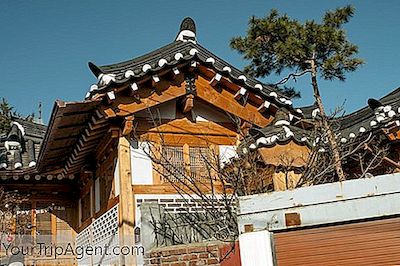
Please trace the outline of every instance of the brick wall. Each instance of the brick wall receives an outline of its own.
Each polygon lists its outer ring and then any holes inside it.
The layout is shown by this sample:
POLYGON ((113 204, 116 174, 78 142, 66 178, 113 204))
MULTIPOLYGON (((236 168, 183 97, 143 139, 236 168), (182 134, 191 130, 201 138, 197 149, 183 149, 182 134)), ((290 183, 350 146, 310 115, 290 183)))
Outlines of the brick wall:
MULTIPOLYGON (((151 195, 153 194, 144 195, 135 195, 136 206, 139 211, 141 204, 147 202, 152 203, 156 203, 164 208, 165 211, 171 213, 183 213, 192 212, 196 213, 204 211, 204 204, 207 204, 203 200, 198 198, 194 195, 182 197, 181 195, 177 194, 151 195)), ((213 198, 213 206, 223 209, 224 207, 223 202, 213 198)))
POLYGON ((230 253, 232 244, 228 244, 214 241, 216 242, 208 242, 185 245, 178 245, 152 249, 146 255, 144 265, 149 266, 201 266, 205 265, 216 266, 240 266, 240 260, 238 243, 236 244, 234 250, 230 253))

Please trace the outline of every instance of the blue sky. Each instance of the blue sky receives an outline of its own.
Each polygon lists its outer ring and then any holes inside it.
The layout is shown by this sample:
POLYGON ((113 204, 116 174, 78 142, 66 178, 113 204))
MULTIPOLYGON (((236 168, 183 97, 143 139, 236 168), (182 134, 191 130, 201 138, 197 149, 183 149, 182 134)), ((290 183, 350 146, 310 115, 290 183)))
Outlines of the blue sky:
MULTIPOLYGON (((1 0, 0 5, 0 97, 4 97, 23 114, 29 114, 36 110, 39 102, 43 103, 44 120, 48 120, 54 101, 60 99, 67 101, 81 101, 95 79, 87 67, 87 61, 93 61, 99 65, 115 63, 136 57, 171 42, 176 35, 181 21, 185 16, 191 16, 196 22, 198 39, 201 44, 230 63, 240 68, 246 64, 238 53, 229 48, 229 40, 234 36, 244 34, 247 27, 247 21, 252 15, 264 16, 272 7, 299 20, 312 19, 320 20, 326 10, 350 4, 356 6, 356 14, 346 27, 350 40, 360 46, 360 55, 367 63, 356 72, 349 73, 346 82, 321 82, 320 87, 327 108, 332 109, 345 101, 345 109, 350 112, 365 105, 368 98, 373 97, 378 98, 400 86, 400 73, 398 65, 400 60, 399 46, 400 36, 400 1, 334 1, 308 0, 286 1, 256 0, 240 1, 233 0, 201 1, 180 0, 158 1, 69 1, 39 0, 35 1, 1 0)), ((294 102, 299 106, 313 103, 309 78, 303 78, 294 85, 302 92, 302 99, 294 102)), ((269 82, 277 81, 278 77, 268 77, 262 81, 269 82)))

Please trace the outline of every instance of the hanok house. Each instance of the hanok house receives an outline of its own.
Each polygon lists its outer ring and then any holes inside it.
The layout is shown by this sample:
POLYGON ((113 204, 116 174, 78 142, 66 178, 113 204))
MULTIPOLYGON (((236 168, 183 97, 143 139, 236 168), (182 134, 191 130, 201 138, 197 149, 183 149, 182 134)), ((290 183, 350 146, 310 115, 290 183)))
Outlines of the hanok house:
MULTIPOLYGON (((378 100, 368 99, 368 106, 335 120, 337 127, 335 132, 341 153, 349 155, 343 159, 344 172, 349 180, 338 182, 334 179, 322 180, 311 180, 296 187, 305 174, 303 157, 303 152, 299 152, 299 147, 303 147, 306 153, 325 153, 327 148, 320 134, 314 134, 311 128, 307 130, 297 128, 286 119, 280 119, 253 134, 253 139, 249 142, 250 148, 259 152, 267 163, 287 167, 277 172, 278 176, 274 182, 276 190, 286 190, 240 197, 239 202, 239 212, 240 248, 242 265, 400 265, 399 219, 400 211, 400 178, 399 149, 398 144, 400 123, 399 119, 400 113, 399 88, 378 100), (295 145, 297 152, 286 152, 290 145, 295 145), (300 174, 292 173, 299 169, 300 174), (265 252, 258 252, 259 248, 265 252)), ((304 114, 303 121, 318 119, 318 110, 313 106, 302 108, 304 114)))
MULTIPOLYGON (((1 243, 0 255, 2 265, 25 260, 27 264, 47 265, 51 257, 42 257, 36 258, 32 252, 27 256, 22 256, 22 254, 14 249, 14 256, 6 249, 7 244, 16 245, 21 248, 33 243, 34 239, 44 243, 59 242, 65 243, 62 239, 74 240, 75 235, 76 222, 75 214, 77 203, 71 198, 77 198, 76 182, 73 175, 65 176, 60 173, 41 172, 37 169, 40 153, 40 148, 45 137, 46 127, 39 121, 29 121, 22 119, 12 119, 11 127, 8 133, 1 136, 0 143, 0 159, 1 197, 0 202, 1 243)), ((59 264, 74 264, 75 257, 66 255, 59 258, 59 264)))
MULTIPOLYGON (((274 119, 275 112, 280 108, 286 108, 292 122, 299 121, 302 115, 300 110, 293 109, 292 102, 273 88, 250 77, 213 54, 198 43, 195 24, 189 17, 182 22, 179 33, 173 42, 145 55, 125 62, 104 66, 88 65, 99 82, 91 86, 84 101, 78 102, 56 101, 51 116, 45 135, 39 134, 36 139, 30 140, 29 127, 39 127, 42 134, 45 128, 34 124, 28 125, 15 123, 5 145, 6 160, 2 157, 4 169, 0 170, 1 182, 5 188, 29 194, 30 199, 24 207, 31 211, 31 233, 33 237, 40 235, 52 235, 54 244, 66 233, 76 235, 76 244, 80 246, 107 246, 140 244, 140 206, 142 202, 158 202, 171 212, 177 212, 183 207, 179 195, 148 156, 148 146, 162 147, 159 152, 168 158, 177 168, 194 175, 203 176, 204 167, 199 159, 206 149, 212 149, 223 161, 237 155, 235 148, 242 138, 240 131, 247 131, 249 127, 264 128, 274 119)), ((122 256, 115 253, 101 256, 87 255, 78 258, 78 264, 133 264, 134 256, 122 256)), ((34 258, 37 264, 51 263, 47 258, 34 258)), ((64 264, 76 264, 75 260, 65 257, 64 264)))
MULTIPOLYGON (((173 42, 145 55, 125 62, 102 66, 89 63, 89 67, 97 79, 97 83, 91 86, 83 102, 56 101, 47 127, 23 121, 15 121, 9 134, 2 139, 0 170, 1 184, 6 190, 25 195, 29 200, 12 204, 15 216, 7 216, 12 225, 7 232, 18 233, 17 228, 25 228, 34 241, 41 236, 50 236, 53 243, 65 245, 72 237, 78 246, 87 247, 106 246, 111 247, 140 245, 146 236, 141 232, 140 207, 143 202, 153 202, 163 206, 168 212, 177 213, 186 208, 197 208, 196 201, 185 207, 170 180, 166 178, 170 170, 155 163, 154 158, 167 158, 176 171, 201 179, 206 175, 204 163, 199 159, 211 149, 223 162, 237 156, 236 147, 241 143, 239 154, 258 152, 265 166, 272 169, 268 176, 259 176, 268 183, 263 191, 293 189, 302 178, 309 154, 314 151, 323 153, 328 148, 313 130, 314 120, 318 119, 318 110, 313 106, 295 109, 291 101, 273 87, 255 80, 216 56, 198 43, 195 24, 190 18, 185 18, 173 42), (15 226, 22 212, 28 220, 25 226, 15 226)), ((345 172, 357 177, 392 172, 398 170, 398 97, 399 89, 378 101, 372 99, 369 106, 336 121, 339 126, 337 137, 343 151, 361 143, 366 145, 362 157, 349 157, 344 164, 345 172), (373 158, 376 147, 387 147, 387 152, 379 163, 367 171, 357 159, 373 158), (372 136, 373 142, 366 141, 372 136)), ((122 264, 131 265, 142 262, 140 256, 123 255, 109 251, 105 254, 74 256, 67 254, 58 257, 58 263, 66 264, 122 264)), ((55 263, 52 257, 33 254, 22 259, 40 265, 55 263)), ((1 207, 3 215, 8 211, 1 207)))

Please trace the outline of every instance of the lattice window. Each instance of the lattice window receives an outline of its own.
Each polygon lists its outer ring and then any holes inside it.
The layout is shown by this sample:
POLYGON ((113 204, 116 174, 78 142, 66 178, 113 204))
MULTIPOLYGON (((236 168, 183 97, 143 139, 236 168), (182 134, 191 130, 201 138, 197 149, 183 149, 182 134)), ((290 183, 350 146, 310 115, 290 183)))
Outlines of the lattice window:
POLYGON ((183 147, 163 146, 162 149, 162 153, 161 160, 163 168, 163 177, 164 181, 176 182, 180 179, 184 179, 185 175, 185 162, 184 158, 183 147))
POLYGON ((207 178, 210 177, 212 168, 211 165, 211 159, 210 149, 206 147, 190 147, 189 150, 190 166, 190 170, 191 178, 195 180, 202 181, 207 178))

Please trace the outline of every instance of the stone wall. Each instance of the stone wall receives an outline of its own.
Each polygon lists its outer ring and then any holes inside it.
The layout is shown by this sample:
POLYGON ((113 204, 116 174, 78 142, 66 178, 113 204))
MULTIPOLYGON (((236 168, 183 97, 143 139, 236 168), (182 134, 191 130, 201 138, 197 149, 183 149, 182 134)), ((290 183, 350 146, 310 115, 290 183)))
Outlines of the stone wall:
POLYGON ((151 266, 201 266, 205 265, 218 266, 240 266, 239 247, 237 243, 232 251, 232 244, 229 244, 216 241, 211 242, 207 242, 185 245, 179 245, 157 248, 152 249, 146 254, 145 263, 144 265, 151 266))

